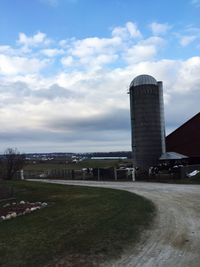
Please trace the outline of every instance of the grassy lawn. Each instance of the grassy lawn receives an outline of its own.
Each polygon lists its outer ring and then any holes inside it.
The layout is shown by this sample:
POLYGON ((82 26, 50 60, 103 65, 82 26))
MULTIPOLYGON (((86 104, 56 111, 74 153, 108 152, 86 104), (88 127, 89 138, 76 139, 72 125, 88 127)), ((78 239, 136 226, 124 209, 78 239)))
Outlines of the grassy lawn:
POLYGON ((19 181, 7 183, 14 187, 17 200, 34 201, 44 201, 48 203, 47 207, 28 215, 18 217, 12 220, 0 222, 0 267, 47 266, 55 266, 55 262, 63 258, 65 259, 65 266, 98 266, 98 261, 105 260, 109 258, 118 257, 126 246, 137 241, 142 230, 149 226, 152 221, 155 210, 153 204, 147 200, 141 197, 128 192, 109 189, 56 185, 19 181))

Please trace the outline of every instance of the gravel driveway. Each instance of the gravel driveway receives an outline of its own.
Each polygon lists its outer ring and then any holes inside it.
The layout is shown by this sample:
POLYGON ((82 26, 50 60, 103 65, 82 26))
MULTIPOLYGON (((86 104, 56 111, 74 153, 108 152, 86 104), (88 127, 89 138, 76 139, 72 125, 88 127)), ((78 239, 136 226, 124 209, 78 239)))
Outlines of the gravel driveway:
POLYGON ((103 265, 106 267, 155 267, 159 266, 166 267, 200 267, 200 185, 182 185, 135 182, 97 182, 75 181, 52 181, 42 180, 47 182, 65 184, 103 187, 121 189, 136 193, 152 200, 155 204, 158 210, 154 225, 151 230, 145 232, 137 246, 126 251, 119 260, 103 265))

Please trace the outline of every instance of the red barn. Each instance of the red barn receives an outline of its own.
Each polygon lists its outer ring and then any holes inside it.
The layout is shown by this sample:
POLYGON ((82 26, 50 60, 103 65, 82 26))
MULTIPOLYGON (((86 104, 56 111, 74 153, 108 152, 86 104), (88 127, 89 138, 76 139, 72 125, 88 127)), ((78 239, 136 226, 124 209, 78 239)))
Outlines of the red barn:
POLYGON ((198 162, 200 159, 200 112, 197 114, 182 125, 166 137, 166 150, 175 152, 180 153, 194 159, 195 157, 198 162))

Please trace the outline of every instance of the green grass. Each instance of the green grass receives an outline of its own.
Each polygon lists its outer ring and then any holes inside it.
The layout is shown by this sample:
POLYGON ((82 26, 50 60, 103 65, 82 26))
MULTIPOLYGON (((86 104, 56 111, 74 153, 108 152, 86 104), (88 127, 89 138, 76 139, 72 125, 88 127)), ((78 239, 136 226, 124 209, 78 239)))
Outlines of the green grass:
MULTIPOLYGON (((35 170, 44 171, 50 169, 73 169, 92 168, 111 167, 116 167, 119 163, 123 163, 125 161, 119 160, 86 160, 76 163, 67 163, 69 164, 60 163, 60 164, 55 161, 53 162, 48 162, 32 164, 27 164, 24 168, 24 170, 35 170)), ((125 162, 129 162, 127 159, 125 162)))
POLYGON ((192 177, 179 180, 176 180, 177 183, 182 184, 200 184, 200 173, 198 173, 198 174, 192 177))
POLYGON ((200 184, 200 173, 199 173, 194 176, 188 179, 192 182, 190 183, 193 183, 200 184))
POLYGON ((18 181, 8 183, 14 187, 17 200, 38 201, 44 201, 48 203, 48 207, 31 214, 0 223, 0 267, 20 267, 27 266, 31 267, 48 265, 53 267, 57 259, 64 257, 70 266, 80 266, 77 262, 83 257, 82 266, 97 266, 97 264, 93 264, 91 259, 105 259, 117 257, 123 250, 128 245, 137 241, 142 230, 150 226, 155 210, 153 204, 147 200, 139 196, 123 191, 116 190, 73 186, 67 186, 18 181))

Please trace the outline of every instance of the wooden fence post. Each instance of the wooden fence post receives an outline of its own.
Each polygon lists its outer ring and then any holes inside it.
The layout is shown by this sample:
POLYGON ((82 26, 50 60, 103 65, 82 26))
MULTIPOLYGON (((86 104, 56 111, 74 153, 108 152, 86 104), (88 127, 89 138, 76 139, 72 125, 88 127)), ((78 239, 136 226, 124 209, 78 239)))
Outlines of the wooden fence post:
POLYGON ((98 181, 100 181, 100 169, 98 167, 98 181))
POLYGON ((114 171, 114 176, 116 182, 117 180, 117 170, 115 166, 114 171))

